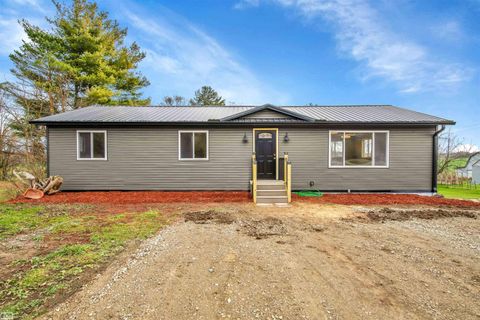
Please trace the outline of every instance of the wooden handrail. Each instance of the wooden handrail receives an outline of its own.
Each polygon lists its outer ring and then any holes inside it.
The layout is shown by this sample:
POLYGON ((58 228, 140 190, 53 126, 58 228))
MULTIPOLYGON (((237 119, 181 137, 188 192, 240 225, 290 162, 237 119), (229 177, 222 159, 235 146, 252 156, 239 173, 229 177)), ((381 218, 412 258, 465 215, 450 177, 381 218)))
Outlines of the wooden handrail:
POLYGON ((288 203, 292 202, 291 201, 291 177, 292 167, 291 162, 288 162, 287 167, 287 187, 287 191, 288 203))
POLYGON ((292 202, 291 201, 291 176, 292 166, 290 160, 289 162, 289 157, 287 152, 285 152, 284 155, 284 173, 283 178, 285 186, 287 193, 288 203, 292 202))
POLYGON ((256 205, 257 202, 257 165, 256 156, 254 152, 252 155, 252 190, 253 200, 256 205))

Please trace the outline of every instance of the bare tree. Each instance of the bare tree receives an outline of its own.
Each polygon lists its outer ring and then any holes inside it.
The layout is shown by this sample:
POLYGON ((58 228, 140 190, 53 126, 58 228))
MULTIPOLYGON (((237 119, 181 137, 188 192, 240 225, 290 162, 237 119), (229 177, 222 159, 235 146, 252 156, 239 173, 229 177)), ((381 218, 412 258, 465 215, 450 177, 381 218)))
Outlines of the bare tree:
POLYGON ((465 148, 461 149, 462 146, 465 146, 464 140, 457 135, 450 129, 441 134, 440 134, 438 142, 439 144, 438 152, 439 151, 438 165, 437 174, 441 174, 449 169, 454 161, 463 157, 467 154, 471 153, 471 150, 465 150, 465 148))
POLYGON ((45 162, 46 158, 45 151, 45 128, 36 126, 29 123, 29 121, 45 115, 44 112, 45 108, 41 107, 44 101, 45 95, 42 91, 31 87, 26 82, 21 85, 17 85, 13 94, 9 86, 0 86, 3 99, 3 109, 8 120, 5 128, 13 139, 15 146, 15 154, 17 158, 21 158, 21 163, 22 167, 36 176, 41 179, 45 174, 45 162))
POLYGON ((13 131, 10 127, 10 122, 11 118, 8 112, 7 108, 6 97, 5 92, 0 91, 0 179, 4 181, 7 177, 10 170, 15 163, 15 157, 17 153, 17 144, 16 137, 13 131))
POLYGON ((181 96, 176 95, 174 96, 166 96, 164 97, 162 102, 161 105, 166 106, 174 106, 176 107, 181 106, 185 106, 186 104, 186 100, 185 98, 181 96))

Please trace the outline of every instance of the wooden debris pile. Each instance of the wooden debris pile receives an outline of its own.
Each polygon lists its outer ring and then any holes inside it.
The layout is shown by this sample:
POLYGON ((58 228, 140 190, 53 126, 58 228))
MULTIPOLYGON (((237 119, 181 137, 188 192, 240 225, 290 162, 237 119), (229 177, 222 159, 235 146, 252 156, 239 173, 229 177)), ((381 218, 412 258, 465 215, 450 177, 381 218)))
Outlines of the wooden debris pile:
POLYGON ((60 176, 51 176, 45 179, 38 179, 33 175, 28 172, 19 172, 13 171, 15 177, 23 184, 23 188, 27 188, 23 193, 24 197, 32 199, 38 199, 42 198, 45 194, 50 195, 54 194, 60 191, 60 188, 63 183, 63 178, 60 176))

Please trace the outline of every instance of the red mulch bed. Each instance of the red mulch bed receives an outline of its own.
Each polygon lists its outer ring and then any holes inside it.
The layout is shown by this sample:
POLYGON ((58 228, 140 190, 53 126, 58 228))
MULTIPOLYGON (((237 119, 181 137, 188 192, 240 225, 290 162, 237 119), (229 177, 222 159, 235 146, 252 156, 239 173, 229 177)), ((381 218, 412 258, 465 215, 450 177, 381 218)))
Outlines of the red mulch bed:
MULTIPOLYGON (((153 191, 130 191, 126 192, 118 191, 97 191, 95 192, 63 192, 37 200, 31 200, 20 197, 9 202, 12 203, 81 203, 104 204, 142 204, 186 202, 195 203, 204 203, 215 202, 219 203, 238 202, 252 202, 248 192, 175 192, 153 191)), ((473 207, 480 207, 480 203, 471 201, 440 198, 439 197, 423 196, 407 194, 326 194, 321 197, 302 197, 292 194, 293 201, 298 201, 314 203, 324 203, 350 205, 425 205, 448 206, 473 207)))
POLYGON ((92 192, 63 192, 50 196, 46 196, 38 200, 27 199, 20 197, 9 202, 12 203, 87 203, 98 204, 102 203, 113 204, 131 204, 154 203, 197 202, 205 203, 208 202, 247 202, 251 201, 248 192, 181 192, 147 191, 96 191, 92 192))
POLYGON ((409 194, 325 194, 321 197, 303 197, 293 194, 292 197, 294 201, 302 201, 314 203, 329 203, 347 205, 390 205, 394 204, 401 205, 423 205, 446 206, 473 207, 480 207, 480 203, 466 200, 449 199, 432 196, 424 196, 409 194))

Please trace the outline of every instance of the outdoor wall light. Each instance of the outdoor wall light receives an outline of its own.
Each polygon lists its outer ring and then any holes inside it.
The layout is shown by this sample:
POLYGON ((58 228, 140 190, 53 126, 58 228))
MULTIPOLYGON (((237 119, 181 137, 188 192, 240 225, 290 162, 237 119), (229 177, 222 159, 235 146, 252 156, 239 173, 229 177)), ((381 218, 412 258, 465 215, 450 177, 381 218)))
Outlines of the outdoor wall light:
POLYGON ((245 132, 242 140, 243 143, 248 143, 248 139, 246 134, 245 132))
POLYGON ((287 132, 284 137, 284 142, 289 142, 289 140, 290 140, 288 136, 288 132, 287 132))

